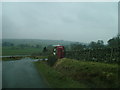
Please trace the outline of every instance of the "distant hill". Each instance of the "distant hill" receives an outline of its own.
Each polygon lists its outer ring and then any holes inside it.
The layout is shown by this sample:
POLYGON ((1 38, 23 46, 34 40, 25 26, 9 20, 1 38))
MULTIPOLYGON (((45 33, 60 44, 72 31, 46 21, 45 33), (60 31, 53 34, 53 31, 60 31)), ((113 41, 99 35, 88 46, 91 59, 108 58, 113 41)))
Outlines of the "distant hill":
POLYGON ((71 43, 75 43, 71 41, 57 40, 49 40, 35 39, 3 39, 2 42, 9 42, 14 44, 15 45, 24 44, 35 45, 39 44, 37 45, 46 45, 46 46, 50 45, 54 45, 58 44, 63 45, 70 45, 71 43))

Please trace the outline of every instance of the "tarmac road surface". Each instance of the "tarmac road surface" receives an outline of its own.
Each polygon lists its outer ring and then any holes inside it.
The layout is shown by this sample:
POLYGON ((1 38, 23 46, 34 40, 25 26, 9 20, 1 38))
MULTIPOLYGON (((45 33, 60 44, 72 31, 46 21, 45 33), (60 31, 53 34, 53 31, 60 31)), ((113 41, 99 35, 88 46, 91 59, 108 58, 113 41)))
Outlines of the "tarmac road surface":
POLYGON ((12 61, 3 61, 2 64, 2 88, 47 88, 48 86, 45 81, 38 73, 33 63, 32 64, 33 60, 29 58, 24 58, 24 59, 12 61))

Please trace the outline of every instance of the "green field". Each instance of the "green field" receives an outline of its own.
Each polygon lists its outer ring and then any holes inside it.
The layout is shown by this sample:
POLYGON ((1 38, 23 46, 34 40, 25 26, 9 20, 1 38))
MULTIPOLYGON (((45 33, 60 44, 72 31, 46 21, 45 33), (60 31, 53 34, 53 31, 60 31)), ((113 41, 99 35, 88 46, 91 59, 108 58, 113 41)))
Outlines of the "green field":
POLYGON ((12 55, 30 55, 36 53, 40 53, 41 52, 41 48, 30 48, 32 47, 28 48, 24 48, 14 47, 2 47, 2 54, 3 56, 12 55))
POLYGON ((49 66, 41 62, 36 62, 36 64, 38 71, 40 71, 47 80, 51 87, 59 88, 61 87, 70 88, 77 88, 75 87, 84 88, 115 88, 119 87, 118 78, 118 65, 116 64, 108 64, 96 62, 87 62, 63 58, 65 59, 58 60, 54 66, 53 67, 49 67, 49 66), (67 78, 69 79, 66 79, 67 78))

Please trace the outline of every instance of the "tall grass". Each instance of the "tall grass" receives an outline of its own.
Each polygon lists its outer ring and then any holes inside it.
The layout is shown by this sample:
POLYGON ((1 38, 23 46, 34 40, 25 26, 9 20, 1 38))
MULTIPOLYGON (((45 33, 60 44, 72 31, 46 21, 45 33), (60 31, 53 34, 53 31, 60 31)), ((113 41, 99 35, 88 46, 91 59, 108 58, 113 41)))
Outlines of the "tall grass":
POLYGON ((91 87, 94 88, 115 88, 119 87, 118 74, 118 65, 116 64, 109 64, 97 62, 83 61, 79 61, 71 59, 67 59, 65 58, 60 60, 55 64, 54 68, 58 71, 62 73, 64 75, 70 77, 75 80, 81 82, 83 82, 84 84, 86 83, 91 89, 91 87))
POLYGON ((86 88, 87 86, 74 80, 69 77, 64 76, 62 73, 58 72, 53 68, 43 62, 35 62, 35 66, 36 66, 38 71, 40 72, 38 73, 42 73, 42 74, 49 84, 50 88, 86 88))

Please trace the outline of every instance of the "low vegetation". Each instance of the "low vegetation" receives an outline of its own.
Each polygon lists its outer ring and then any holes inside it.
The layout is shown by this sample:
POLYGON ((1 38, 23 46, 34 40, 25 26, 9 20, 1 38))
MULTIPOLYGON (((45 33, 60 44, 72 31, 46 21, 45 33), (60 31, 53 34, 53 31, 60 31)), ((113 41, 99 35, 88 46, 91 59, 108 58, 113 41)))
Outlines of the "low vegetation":
POLYGON ((62 87, 65 88, 115 88, 119 87, 118 80, 118 65, 116 64, 109 64, 97 62, 93 62, 85 61, 87 62, 81 61, 70 59, 65 58, 57 61, 53 67, 51 67, 44 62, 35 62, 37 68, 39 72, 40 72, 44 75, 51 87, 58 88, 62 87))
POLYGON ((74 80, 69 77, 67 77, 63 74, 59 72, 58 72, 53 68, 48 65, 46 64, 48 63, 42 62, 35 62, 35 64, 40 74, 42 74, 44 76, 48 83, 50 88, 86 88, 86 85, 82 84, 77 81, 74 80))
POLYGON ((49 66, 53 66, 55 64, 57 60, 57 56, 51 55, 50 56, 49 54, 47 63, 49 66))
POLYGON ((65 58, 60 60, 55 64, 54 68, 59 72, 66 76, 70 77, 75 80, 80 82, 84 82, 82 83, 87 84, 91 89, 91 87, 94 88, 115 88, 119 87, 118 80, 118 65, 116 64, 109 64, 97 62, 95 62, 85 61, 87 62, 70 59, 67 59, 65 58))

